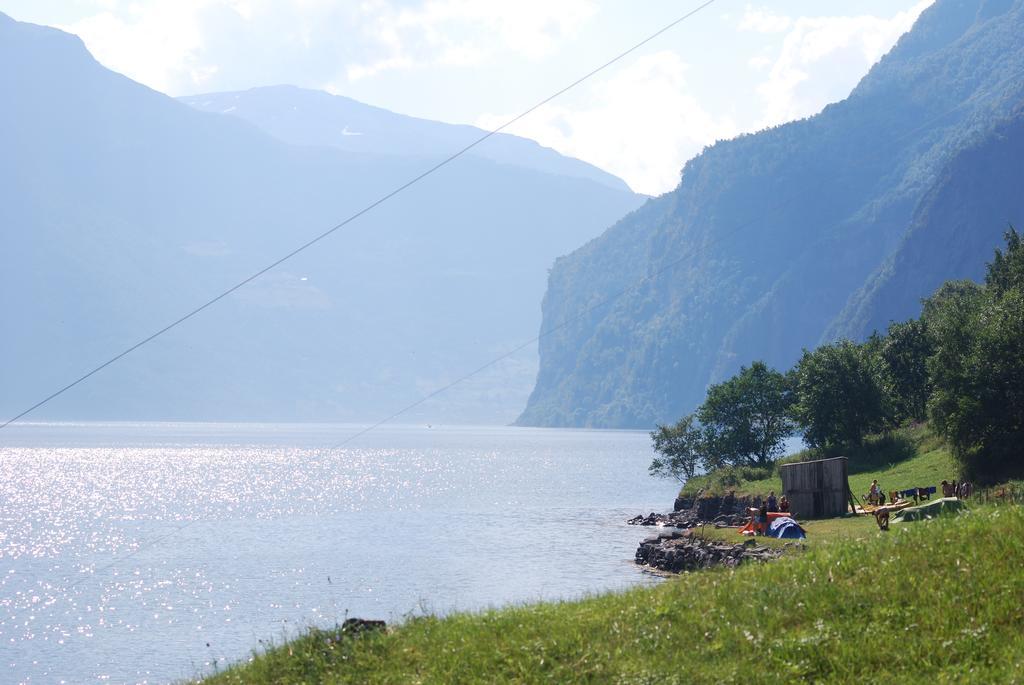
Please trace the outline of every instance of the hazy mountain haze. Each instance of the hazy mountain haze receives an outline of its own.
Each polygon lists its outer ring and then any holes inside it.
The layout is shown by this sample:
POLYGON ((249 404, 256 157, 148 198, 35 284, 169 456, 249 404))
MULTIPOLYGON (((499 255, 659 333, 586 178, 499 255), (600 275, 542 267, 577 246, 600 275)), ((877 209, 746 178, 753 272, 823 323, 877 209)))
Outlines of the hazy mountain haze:
MULTIPOLYGON (((0 17, 0 87, 7 103, 1 111, 0 214, 7 242, 0 271, 0 303, 7 316, 0 344, 3 414, 12 415, 437 162, 434 154, 399 155, 286 144, 235 117, 201 112, 107 70, 94 61, 77 38, 56 30, 17 22, 0 17)), ((47 406, 36 418, 378 419, 529 338, 537 330, 546 270, 554 260, 640 204, 643 198, 589 178, 549 173, 478 157, 463 158, 296 259, 246 287, 47 406)), ((423 409, 432 420, 507 422, 521 408, 535 375, 536 360, 529 350, 423 409)), ((551 165, 551 152, 532 148, 551 165)))

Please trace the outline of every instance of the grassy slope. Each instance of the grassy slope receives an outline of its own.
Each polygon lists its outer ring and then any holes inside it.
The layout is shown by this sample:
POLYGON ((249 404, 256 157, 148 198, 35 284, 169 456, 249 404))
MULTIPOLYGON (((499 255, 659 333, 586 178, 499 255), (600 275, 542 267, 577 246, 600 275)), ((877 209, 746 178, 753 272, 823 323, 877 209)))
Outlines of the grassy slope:
MULTIPOLYGON (((849 477, 851 489, 859 497, 866 493, 873 478, 877 479, 884 490, 903 489, 920 486, 937 485, 944 479, 950 480, 956 477, 956 465, 947 447, 923 425, 899 430, 891 436, 877 437, 868 441, 858 452, 850 454, 849 477)), ((683 494, 691 495, 703 488, 706 494, 723 494, 730 489, 735 489, 738 495, 755 494, 765 495, 771 491, 781 494, 783 488, 777 470, 768 475, 748 470, 740 471, 736 480, 724 477, 729 471, 696 477, 687 482, 682 489, 683 494)), ((796 455, 795 459, 807 459, 838 455, 817 455, 808 450, 796 455)))
POLYGON ((749 682, 874 682, 893 676, 912 676, 915 682, 1018 682, 1024 671, 1024 508, 987 506, 961 517, 904 525, 886 533, 864 531, 855 539, 839 540, 773 564, 691 574, 657 586, 570 603, 550 603, 449 617, 415 619, 385 635, 331 642, 328 633, 316 632, 211 679, 211 683, 353 683, 628 682, 632 683, 749 682))
MULTIPOLYGON (((847 517, 801 521, 800 525, 807 531, 807 537, 801 544, 809 548, 839 542, 867 539, 874 536, 878 529, 874 518, 870 516, 847 516, 847 517)), ((703 537, 733 544, 749 539, 738 533, 736 528, 721 528, 705 527, 700 529, 703 537)), ((770 546, 781 547, 793 542, 792 540, 758 537, 756 543, 770 546)))

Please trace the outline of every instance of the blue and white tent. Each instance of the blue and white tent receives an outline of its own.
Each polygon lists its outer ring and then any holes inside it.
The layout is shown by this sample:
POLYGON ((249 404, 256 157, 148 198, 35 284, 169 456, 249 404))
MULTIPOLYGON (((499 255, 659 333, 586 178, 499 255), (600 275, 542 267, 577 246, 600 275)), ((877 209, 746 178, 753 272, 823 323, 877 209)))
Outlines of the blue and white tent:
POLYGON ((771 521, 767 535, 776 538, 801 539, 806 537, 806 533, 802 527, 793 519, 789 517, 779 517, 771 521))

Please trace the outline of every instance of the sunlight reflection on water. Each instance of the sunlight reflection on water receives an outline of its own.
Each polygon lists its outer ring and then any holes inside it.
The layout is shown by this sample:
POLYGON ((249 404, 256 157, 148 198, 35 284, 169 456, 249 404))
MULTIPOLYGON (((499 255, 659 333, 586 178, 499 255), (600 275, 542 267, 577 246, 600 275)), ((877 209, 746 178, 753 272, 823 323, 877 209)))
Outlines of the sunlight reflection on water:
POLYGON ((409 614, 470 609, 547 598, 561 598, 655 581, 630 563, 637 541, 648 532, 623 525, 625 517, 669 507, 675 487, 648 478, 649 440, 645 433, 494 428, 391 428, 367 435, 347 449, 321 449, 352 434, 349 426, 163 424, 42 424, 12 427, 0 452, 0 643, 6 682, 78 682, 100 678, 110 682, 162 682, 210 671, 214 664, 245 658, 261 641, 278 640, 309 624, 329 625, 352 615, 398 620, 409 614))

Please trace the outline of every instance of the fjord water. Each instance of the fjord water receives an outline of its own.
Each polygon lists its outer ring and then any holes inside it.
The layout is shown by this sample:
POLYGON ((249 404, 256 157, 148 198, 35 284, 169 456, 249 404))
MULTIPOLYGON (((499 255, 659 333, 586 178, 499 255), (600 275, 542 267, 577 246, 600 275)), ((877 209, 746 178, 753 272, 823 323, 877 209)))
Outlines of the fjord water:
POLYGON ((631 564, 635 546, 646 531, 624 525, 627 517, 669 507, 676 487, 647 476, 651 442, 643 432, 461 427, 384 427, 334 449, 359 427, 331 425, 89 423, 12 425, 4 431, 0 468, 0 682, 165 682, 210 672, 311 625, 330 626, 351 616, 399 621, 408 616, 563 598, 657 581, 631 564))

